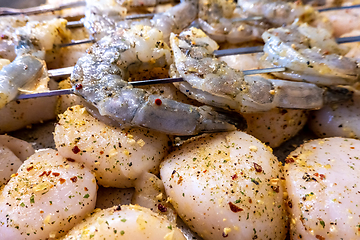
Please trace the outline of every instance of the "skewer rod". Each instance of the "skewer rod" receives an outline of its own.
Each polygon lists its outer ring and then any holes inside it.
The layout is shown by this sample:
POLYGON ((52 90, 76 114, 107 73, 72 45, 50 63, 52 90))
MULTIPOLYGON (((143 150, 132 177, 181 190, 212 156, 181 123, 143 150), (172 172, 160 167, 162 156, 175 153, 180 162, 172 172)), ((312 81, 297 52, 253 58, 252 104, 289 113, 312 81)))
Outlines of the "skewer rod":
MULTIPOLYGON (((74 88, 70 88, 72 89, 54 90, 46 92, 45 92, 30 94, 26 94, 20 95, 15 99, 17 100, 34 98, 45 97, 64 95, 69 94, 73 94, 75 93, 74 88)), ((180 82, 185 80, 182 78, 165 78, 163 79, 159 79, 149 80, 130 82, 129 83, 134 86, 143 86, 157 84, 163 84, 167 83, 180 82)), ((274 68, 268 68, 251 70, 247 70, 243 71, 244 75, 251 75, 264 73, 279 72, 284 71, 287 69, 283 67, 276 67, 274 68)))

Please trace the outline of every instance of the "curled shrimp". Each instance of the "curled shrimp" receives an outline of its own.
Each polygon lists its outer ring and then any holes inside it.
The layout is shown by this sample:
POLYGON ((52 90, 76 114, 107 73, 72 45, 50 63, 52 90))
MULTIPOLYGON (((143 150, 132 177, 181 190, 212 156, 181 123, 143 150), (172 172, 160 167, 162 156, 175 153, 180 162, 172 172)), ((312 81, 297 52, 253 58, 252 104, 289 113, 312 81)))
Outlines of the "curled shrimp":
POLYGON ((349 85, 354 83, 359 79, 360 71, 358 63, 355 60, 342 56, 348 51, 346 47, 337 44, 335 40, 329 32, 323 29, 312 27, 306 24, 294 25, 269 30, 262 35, 265 42, 263 62, 263 66, 281 66, 286 67, 288 71, 275 75, 290 79, 301 81, 306 81, 323 85, 333 85, 344 84, 349 85))
POLYGON ((154 67, 165 67, 171 64, 172 60, 170 50, 162 36, 162 32, 153 27, 137 25, 131 29, 118 31, 113 35, 105 37, 93 46, 84 57, 80 58, 71 77, 72 84, 77 88, 77 92, 88 102, 95 106, 102 116, 106 116, 114 120, 122 127, 138 126, 152 129, 170 134, 181 135, 192 135, 208 131, 223 131, 232 130, 236 127, 226 122, 226 117, 212 110, 208 107, 197 107, 147 93, 144 89, 133 88, 126 80, 131 72, 144 70, 148 70, 154 67))
POLYGON ((283 80, 267 79, 260 76, 246 76, 240 71, 229 67, 226 63, 221 61, 213 56, 213 52, 219 46, 201 30, 193 28, 184 31, 179 35, 172 34, 170 41, 172 49, 174 53, 174 65, 171 71, 172 76, 181 76, 186 81, 179 84, 180 90, 188 96, 206 104, 230 110, 234 110, 240 112, 256 112, 269 110, 276 107, 287 108, 312 109, 321 108, 325 102, 332 101, 337 101, 349 98, 351 94, 345 89, 338 91, 340 89, 330 89, 322 88, 310 83, 302 83, 283 80))
POLYGON ((124 18, 127 12, 125 7, 122 6, 114 0, 89 1, 87 8, 85 12, 84 25, 96 39, 100 39, 105 36, 114 32, 120 28, 131 28, 132 25, 137 24, 152 26, 157 28, 163 32, 165 39, 169 38, 171 32, 179 33, 192 22, 196 18, 198 10, 198 5, 196 1, 184 1, 162 13, 155 14, 151 20, 146 19, 141 21, 124 21, 124 18))
POLYGON ((236 20, 244 17, 244 15, 237 14, 235 9, 236 5, 232 0, 200 0, 199 5, 198 23, 202 30, 207 33, 210 37, 218 42, 227 42, 235 44, 251 41, 262 41, 261 34, 267 29, 272 26, 263 21, 256 21, 252 20, 248 21, 236 20))

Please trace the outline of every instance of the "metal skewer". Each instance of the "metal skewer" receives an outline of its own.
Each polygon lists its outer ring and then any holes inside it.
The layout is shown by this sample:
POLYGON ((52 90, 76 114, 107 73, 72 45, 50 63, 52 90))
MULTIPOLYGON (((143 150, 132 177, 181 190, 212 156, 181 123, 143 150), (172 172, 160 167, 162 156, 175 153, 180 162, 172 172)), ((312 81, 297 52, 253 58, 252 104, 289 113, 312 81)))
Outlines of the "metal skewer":
MULTIPOLYGON (((25 94, 19 95, 16 99, 16 100, 20 100, 34 98, 46 97, 63 95, 72 94, 76 94, 75 89, 76 88, 72 88, 70 89, 54 90, 46 92, 37 93, 31 94, 25 94)), ((149 80, 139 81, 129 82, 131 85, 136 86, 143 86, 157 84, 163 84, 167 83, 180 82, 185 80, 182 78, 165 78, 163 79, 159 79, 149 80)), ((286 68, 282 67, 276 67, 272 68, 268 68, 251 70, 247 70, 243 71, 244 76, 245 75, 252 75, 264 73, 281 72, 286 70, 286 68)))

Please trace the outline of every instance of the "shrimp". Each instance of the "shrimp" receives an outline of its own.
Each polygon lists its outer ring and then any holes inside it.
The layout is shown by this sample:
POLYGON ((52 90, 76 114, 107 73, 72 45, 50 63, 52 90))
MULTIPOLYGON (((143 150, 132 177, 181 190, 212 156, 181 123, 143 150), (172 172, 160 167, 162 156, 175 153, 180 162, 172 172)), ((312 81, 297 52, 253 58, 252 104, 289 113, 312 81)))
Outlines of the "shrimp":
POLYGON ((43 61, 31 55, 25 54, 17 57, 13 62, 6 66, 1 69, 0 74, 0 109, 4 107, 8 103, 13 100, 18 95, 19 89, 21 89, 26 92, 35 90, 40 87, 39 91, 44 91, 47 86, 48 78, 47 70, 43 61))
POLYGON ((261 34, 267 29, 272 26, 262 21, 236 21, 236 18, 240 18, 244 16, 239 15, 234 12, 236 4, 230 0, 201 0, 199 3, 198 23, 201 29, 209 35, 210 37, 218 42, 227 42, 235 44, 251 41, 262 41, 261 34))
POLYGON ((286 159, 285 170, 285 176, 286 190, 288 194, 287 204, 290 215, 290 233, 291 239, 342 239, 355 239, 359 238, 359 213, 358 202, 353 200, 358 198, 360 190, 358 185, 360 173, 360 163, 359 158, 360 141, 347 138, 327 138, 310 141, 304 144, 291 153, 286 159))
POLYGON ((238 131, 228 133, 210 134, 192 139, 183 145, 165 158, 161 166, 160 172, 161 178, 164 183, 166 193, 170 202, 183 220, 191 229, 205 239, 285 239, 287 225, 285 207, 283 200, 282 166, 278 164, 276 157, 272 154, 270 149, 258 140, 248 134, 238 131))
POLYGON ((328 30, 332 30, 332 26, 327 19, 322 17, 314 8, 309 5, 304 5, 299 1, 293 2, 278 0, 242 0, 237 2, 239 6, 240 6, 244 13, 257 16, 263 16, 267 21, 273 25, 273 27, 278 27, 291 24, 295 22, 299 22, 308 23, 314 26, 319 26, 328 30))
POLYGON ((93 46, 84 57, 80 58, 71 77, 72 84, 77 88, 76 92, 88 102, 95 106, 101 115, 116 121, 122 128, 133 126, 144 127, 170 134, 181 135, 192 135, 208 131, 224 131, 233 130, 235 127, 227 122, 229 118, 212 110, 208 106, 196 107, 158 96, 148 94, 145 90, 134 88, 122 79, 127 79, 129 73, 153 68, 169 66, 172 60, 170 50, 164 42, 161 31, 147 26, 136 25, 131 30, 120 30, 112 36, 106 36, 93 46))
POLYGON ((80 163, 73 162, 62 157, 54 150, 48 150, 38 151, 22 164, 18 171, 4 187, 1 192, 0 203, 0 230, 2 238, 7 239, 36 239, 57 238, 65 234, 67 231, 78 223, 88 214, 94 209, 96 198, 96 183, 95 178, 91 172, 80 163))
POLYGON ((89 239, 93 240, 112 239, 143 239, 156 240, 163 239, 184 240, 186 239, 178 228, 164 217, 154 213, 150 210, 146 208, 134 205, 121 205, 99 211, 95 211, 80 224, 75 227, 63 238, 61 240, 89 239))
POLYGON ((229 67, 226 63, 219 60, 212 55, 213 51, 218 48, 218 45, 199 29, 193 28, 182 32, 179 36, 171 35, 171 46, 174 53, 175 62, 171 72, 171 76, 181 76, 186 82, 179 83, 179 88, 184 94, 201 102, 207 104, 222 108, 239 112, 256 112, 269 110, 278 107, 285 108, 316 109, 322 107, 325 101, 337 101, 349 98, 348 90, 344 89, 340 89, 340 93, 337 93, 338 89, 328 89, 322 88, 310 83, 302 83, 280 80, 267 79, 260 76, 244 76, 242 72, 229 67))
POLYGON ((306 81, 323 85, 340 85, 338 84, 350 85, 354 83, 359 79, 360 71, 358 64, 355 60, 343 56, 348 50, 347 48, 338 44, 328 31, 324 29, 314 28, 305 24, 297 25, 293 25, 269 30, 262 35, 265 42, 263 62, 264 66, 281 66, 286 67, 288 71, 275 75, 290 79, 301 81, 306 81))
POLYGON ((115 29, 132 28, 132 26, 137 24, 150 26, 158 29, 163 32, 166 41, 169 37, 171 32, 179 33, 181 31, 191 23, 197 17, 198 7, 196 1, 184 1, 162 13, 155 14, 152 20, 132 21, 123 21, 127 10, 114 1, 116 0, 107 0, 108 2, 101 0, 95 2, 95 7, 89 6, 88 10, 85 12, 84 25, 97 40, 116 31, 115 29))
POLYGON ((66 25, 67 21, 64 19, 54 19, 46 21, 34 21, 25 16, 19 17, 2 17, 0 23, 1 36, 0 43, 0 58, 4 58, 13 61, 17 55, 15 51, 16 47, 20 44, 24 37, 30 40, 38 48, 46 53, 46 57, 45 55, 41 57, 49 62, 53 61, 54 56, 58 54, 59 48, 53 47, 59 45, 69 40, 70 38, 70 31, 66 29, 66 25))

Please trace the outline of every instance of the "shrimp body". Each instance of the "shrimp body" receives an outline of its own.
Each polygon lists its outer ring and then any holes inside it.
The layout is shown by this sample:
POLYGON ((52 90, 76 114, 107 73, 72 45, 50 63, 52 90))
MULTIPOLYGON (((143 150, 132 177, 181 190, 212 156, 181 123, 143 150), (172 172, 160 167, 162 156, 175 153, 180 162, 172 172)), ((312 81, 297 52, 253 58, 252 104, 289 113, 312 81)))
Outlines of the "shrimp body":
POLYGON ((263 38, 265 42, 264 51, 264 66, 283 66, 290 70, 283 73, 275 74, 284 78, 310 82, 323 85, 335 85, 342 84, 349 85, 358 80, 360 72, 357 62, 352 59, 342 56, 347 52, 347 48, 337 44, 329 32, 324 29, 315 28, 311 27, 306 24, 300 25, 293 25, 286 27, 271 29, 263 34, 263 38))
POLYGON ((179 84, 179 88, 184 94, 201 102, 211 105, 240 112, 256 112, 269 110, 276 107, 309 109, 322 107, 325 99, 326 90, 313 84, 305 83, 300 83, 282 80, 267 79, 260 76, 244 76, 242 72, 229 67, 226 63, 219 60, 213 56, 213 51, 218 47, 216 43, 203 33, 202 31, 192 27, 191 29, 184 31, 178 36, 172 35, 171 40, 171 46, 174 52, 175 66, 170 73, 174 76, 180 76, 186 81, 179 84))
POLYGON ((232 1, 226 0, 201 0, 199 3, 198 23, 201 29, 209 35, 210 37, 218 42, 228 42, 234 44, 257 40, 262 41, 261 36, 264 31, 270 27, 270 25, 264 22, 256 21, 236 21, 236 18, 240 18, 245 16, 238 15, 234 12, 236 4, 232 1))
POLYGON ((97 40, 116 31, 116 29, 130 28, 134 25, 146 25, 157 28, 162 31, 165 39, 167 40, 172 32, 178 33, 190 24, 196 18, 198 10, 198 6, 196 2, 192 1, 184 1, 162 13, 155 14, 152 20, 132 21, 123 21, 127 11, 125 7, 121 6, 116 0, 98 0, 96 1, 88 1, 88 6, 85 12, 84 25, 97 40))
POLYGON ((80 164, 69 161, 62 157, 54 150, 44 150, 36 153, 23 163, 18 171, 5 186, 1 191, 0 206, 0 231, 3 239, 36 239, 57 238, 65 233, 94 209, 96 198, 96 182, 92 172, 80 164))
POLYGON ((149 128, 171 134, 184 135, 191 135, 206 131, 224 131, 234 129, 234 126, 226 122, 225 116, 220 115, 206 107, 196 107, 178 102, 155 95, 148 94, 145 90, 133 88, 125 80, 130 72, 145 70, 154 67, 166 67, 172 62, 170 50, 164 42, 161 31, 147 26, 138 25, 129 30, 122 30, 111 36, 107 36, 93 46, 84 57, 80 58, 71 77, 73 86, 79 86, 77 92, 96 107, 102 116, 106 116, 114 120, 123 127, 138 126, 149 128))
POLYGON ((33 56, 27 54, 22 56, 17 57, 13 62, 6 66, 1 69, 0 74, 0 108, 3 108, 6 104, 14 99, 18 94, 20 88, 27 89, 27 86, 31 85, 31 88, 36 87, 39 83, 43 82, 47 83, 48 79, 47 70, 46 70, 44 61, 41 60, 33 56))

